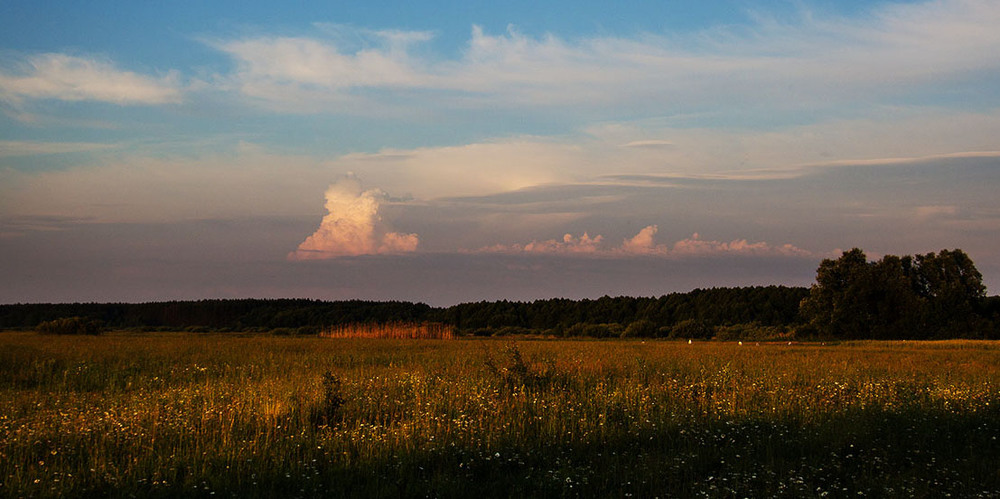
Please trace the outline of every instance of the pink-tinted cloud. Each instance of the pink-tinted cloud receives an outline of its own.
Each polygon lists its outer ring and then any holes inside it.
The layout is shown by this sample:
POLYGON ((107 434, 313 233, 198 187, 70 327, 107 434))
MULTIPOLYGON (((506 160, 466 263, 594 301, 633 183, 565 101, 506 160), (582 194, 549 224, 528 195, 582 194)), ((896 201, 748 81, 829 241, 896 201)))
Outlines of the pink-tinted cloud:
POLYGON ((578 239, 567 233, 560 242, 556 240, 535 241, 525 244, 498 245, 482 248, 475 252, 496 253, 512 253, 580 254, 584 255, 622 257, 648 255, 672 258, 724 255, 810 257, 812 253, 790 244, 772 245, 766 242, 750 242, 745 239, 739 239, 728 242, 704 240, 696 233, 690 237, 676 242, 672 245, 656 243, 655 238, 659 228, 655 225, 649 225, 641 230, 634 236, 624 240, 620 246, 612 247, 605 245, 603 236, 599 235, 591 237, 586 233, 578 239))
POLYGON ((659 228, 655 225, 651 225, 644 228, 634 237, 625 240, 619 249, 625 253, 638 254, 649 254, 658 252, 658 248, 655 244, 654 237, 659 228))
POLYGON ((701 239, 697 232, 689 238, 684 239, 675 243, 669 253, 676 256, 693 255, 734 254, 764 256, 770 255, 791 256, 811 256, 810 252, 796 247, 790 244, 775 246, 765 242, 757 242, 751 243, 744 239, 738 239, 730 242, 708 241, 701 239))
POLYGON ((363 190, 360 180, 353 176, 348 176, 331 185, 325 193, 327 214, 314 234, 305 239, 296 250, 287 255, 289 260, 305 260, 326 259, 346 256, 411 252, 416 250, 419 243, 418 235, 393 232, 388 229, 378 214, 380 204, 385 198, 385 194, 377 189, 363 190))
POLYGON ((568 233, 563 236, 562 240, 553 239, 541 241, 533 241, 526 244, 496 245, 480 249, 473 252, 496 253, 525 253, 548 254, 597 254, 602 252, 600 246, 603 240, 601 234, 591 238, 586 232, 578 238, 568 233))

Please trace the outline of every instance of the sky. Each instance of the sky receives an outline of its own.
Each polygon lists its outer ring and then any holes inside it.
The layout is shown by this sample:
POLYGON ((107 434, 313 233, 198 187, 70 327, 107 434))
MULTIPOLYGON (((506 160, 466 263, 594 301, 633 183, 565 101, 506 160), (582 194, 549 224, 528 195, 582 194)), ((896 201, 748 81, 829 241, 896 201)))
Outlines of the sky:
POLYGON ((858 246, 871 258, 960 248, 972 257, 992 295, 1000 288, 1000 5, 993 0, 871 1, 792 0, 787 1, 319 2, 21 2, 0 2, 0 302, 130 302, 214 298, 288 298, 402 300, 444 305, 478 300, 652 296, 718 286, 811 285, 819 262, 858 246))

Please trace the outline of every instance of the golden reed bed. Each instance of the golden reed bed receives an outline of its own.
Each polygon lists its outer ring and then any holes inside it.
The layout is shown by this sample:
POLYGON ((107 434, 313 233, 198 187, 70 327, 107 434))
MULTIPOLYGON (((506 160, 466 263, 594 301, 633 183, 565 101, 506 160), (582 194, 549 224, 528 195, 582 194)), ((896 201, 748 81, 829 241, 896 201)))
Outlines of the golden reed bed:
POLYGON ((320 333, 320 337, 329 338, 360 338, 383 339, 454 339, 454 329, 450 326, 437 323, 389 323, 387 324, 352 324, 337 326, 325 329, 320 333))

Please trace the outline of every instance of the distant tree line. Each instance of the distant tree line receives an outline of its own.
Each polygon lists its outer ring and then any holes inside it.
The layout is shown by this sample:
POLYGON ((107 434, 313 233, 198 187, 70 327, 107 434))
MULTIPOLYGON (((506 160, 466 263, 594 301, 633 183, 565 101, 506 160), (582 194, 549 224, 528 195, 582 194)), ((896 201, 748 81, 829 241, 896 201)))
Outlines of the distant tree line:
POLYGON ((623 336, 644 337, 689 336, 708 337, 716 327, 749 324, 768 327, 790 327, 799 322, 799 304, 809 294, 806 288, 778 286, 759 287, 698 289, 685 293, 675 293, 655 298, 611 297, 577 300, 555 299, 520 302, 509 301, 466 303, 434 311, 441 322, 453 325, 460 331, 479 335, 520 333, 532 331, 561 336, 583 336, 602 337, 623 336))
POLYGON ((156 302, 135 304, 117 303, 30 304, 0 305, 0 328, 34 328, 41 323, 69 317, 83 317, 98 321, 107 329, 225 331, 268 331, 278 329, 292 329, 315 333, 322 327, 354 323, 374 322, 378 323, 423 321, 431 309, 428 305, 396 301, 382 302, 357 300, 345 301, 328 301, 297 299, 238 299, 234 300, 211 300, 156 302))
POLYGON ((297 299, 256 299, 177 301, 133 304, 121 303, 28 304, 0 305, 0 329, 75 328, 85 333, 100 329, 279 332, 290 334, 317 334, 322 328, 361 323, 377 324, 435 322, 454 327, 459 334, 480 336, 523 334, 539 334, 570 337, 595 337, 759 339, 809 338, 858 339, 1000 338, 1000 296, 987 297, 981 276, 967 254, 958 249, 905 257, 889 255, 871 263, 859 248, 820 263, 815 284, 809 288, 778 286, 700 289, 654 297, 604 297, 584 300, 556 299, 529 301, 486 301, 434 308, 422 303, 362 301, 328 301, 297 299))
POLYGON ((699 289, 686 293, 674 293, 657 298, 605 297, 594 300, 551 299, 528 302, 505 301, 468 303, 435 309, 423 303, 362 301, 276 300, 248 299, 156 302, 135 304, 119 303, 30 304, 0 305, 0 329, 35 328, 41 323, 69 317, 82 317, 97 321, 108 329, 223 331, 261 331, 279 329, 292 329, 299 332, 318 332, 320 328, 356 323, 436 322, 454 326, 460 333, 485 335, 525 333, 531 332, 560 335, 619 336, 632 326, 629 336, 668 336, 674 324, 683 323, 692 331, 691 322, 707 330, 717 326, 754 323, 766 326, 787 326, 798 322, 798 303, 809 294, 806 288, 771 286, 763 287, 699 289))

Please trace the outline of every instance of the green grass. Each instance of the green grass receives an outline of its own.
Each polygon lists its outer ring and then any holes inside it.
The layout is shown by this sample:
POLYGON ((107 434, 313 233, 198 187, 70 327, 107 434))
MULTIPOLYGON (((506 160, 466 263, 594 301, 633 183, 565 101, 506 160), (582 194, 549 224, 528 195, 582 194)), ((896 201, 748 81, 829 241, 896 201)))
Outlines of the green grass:
POLYGON ((592 341, 380 340, 185 334, 112 334, 96 337, 57 337, 23 333, 0 333, 0 496, 223 496, 440 496, 793 497, 830 495, 836 497, 1000 496, 1000 342, 868 342, 820 345, 592 341))

